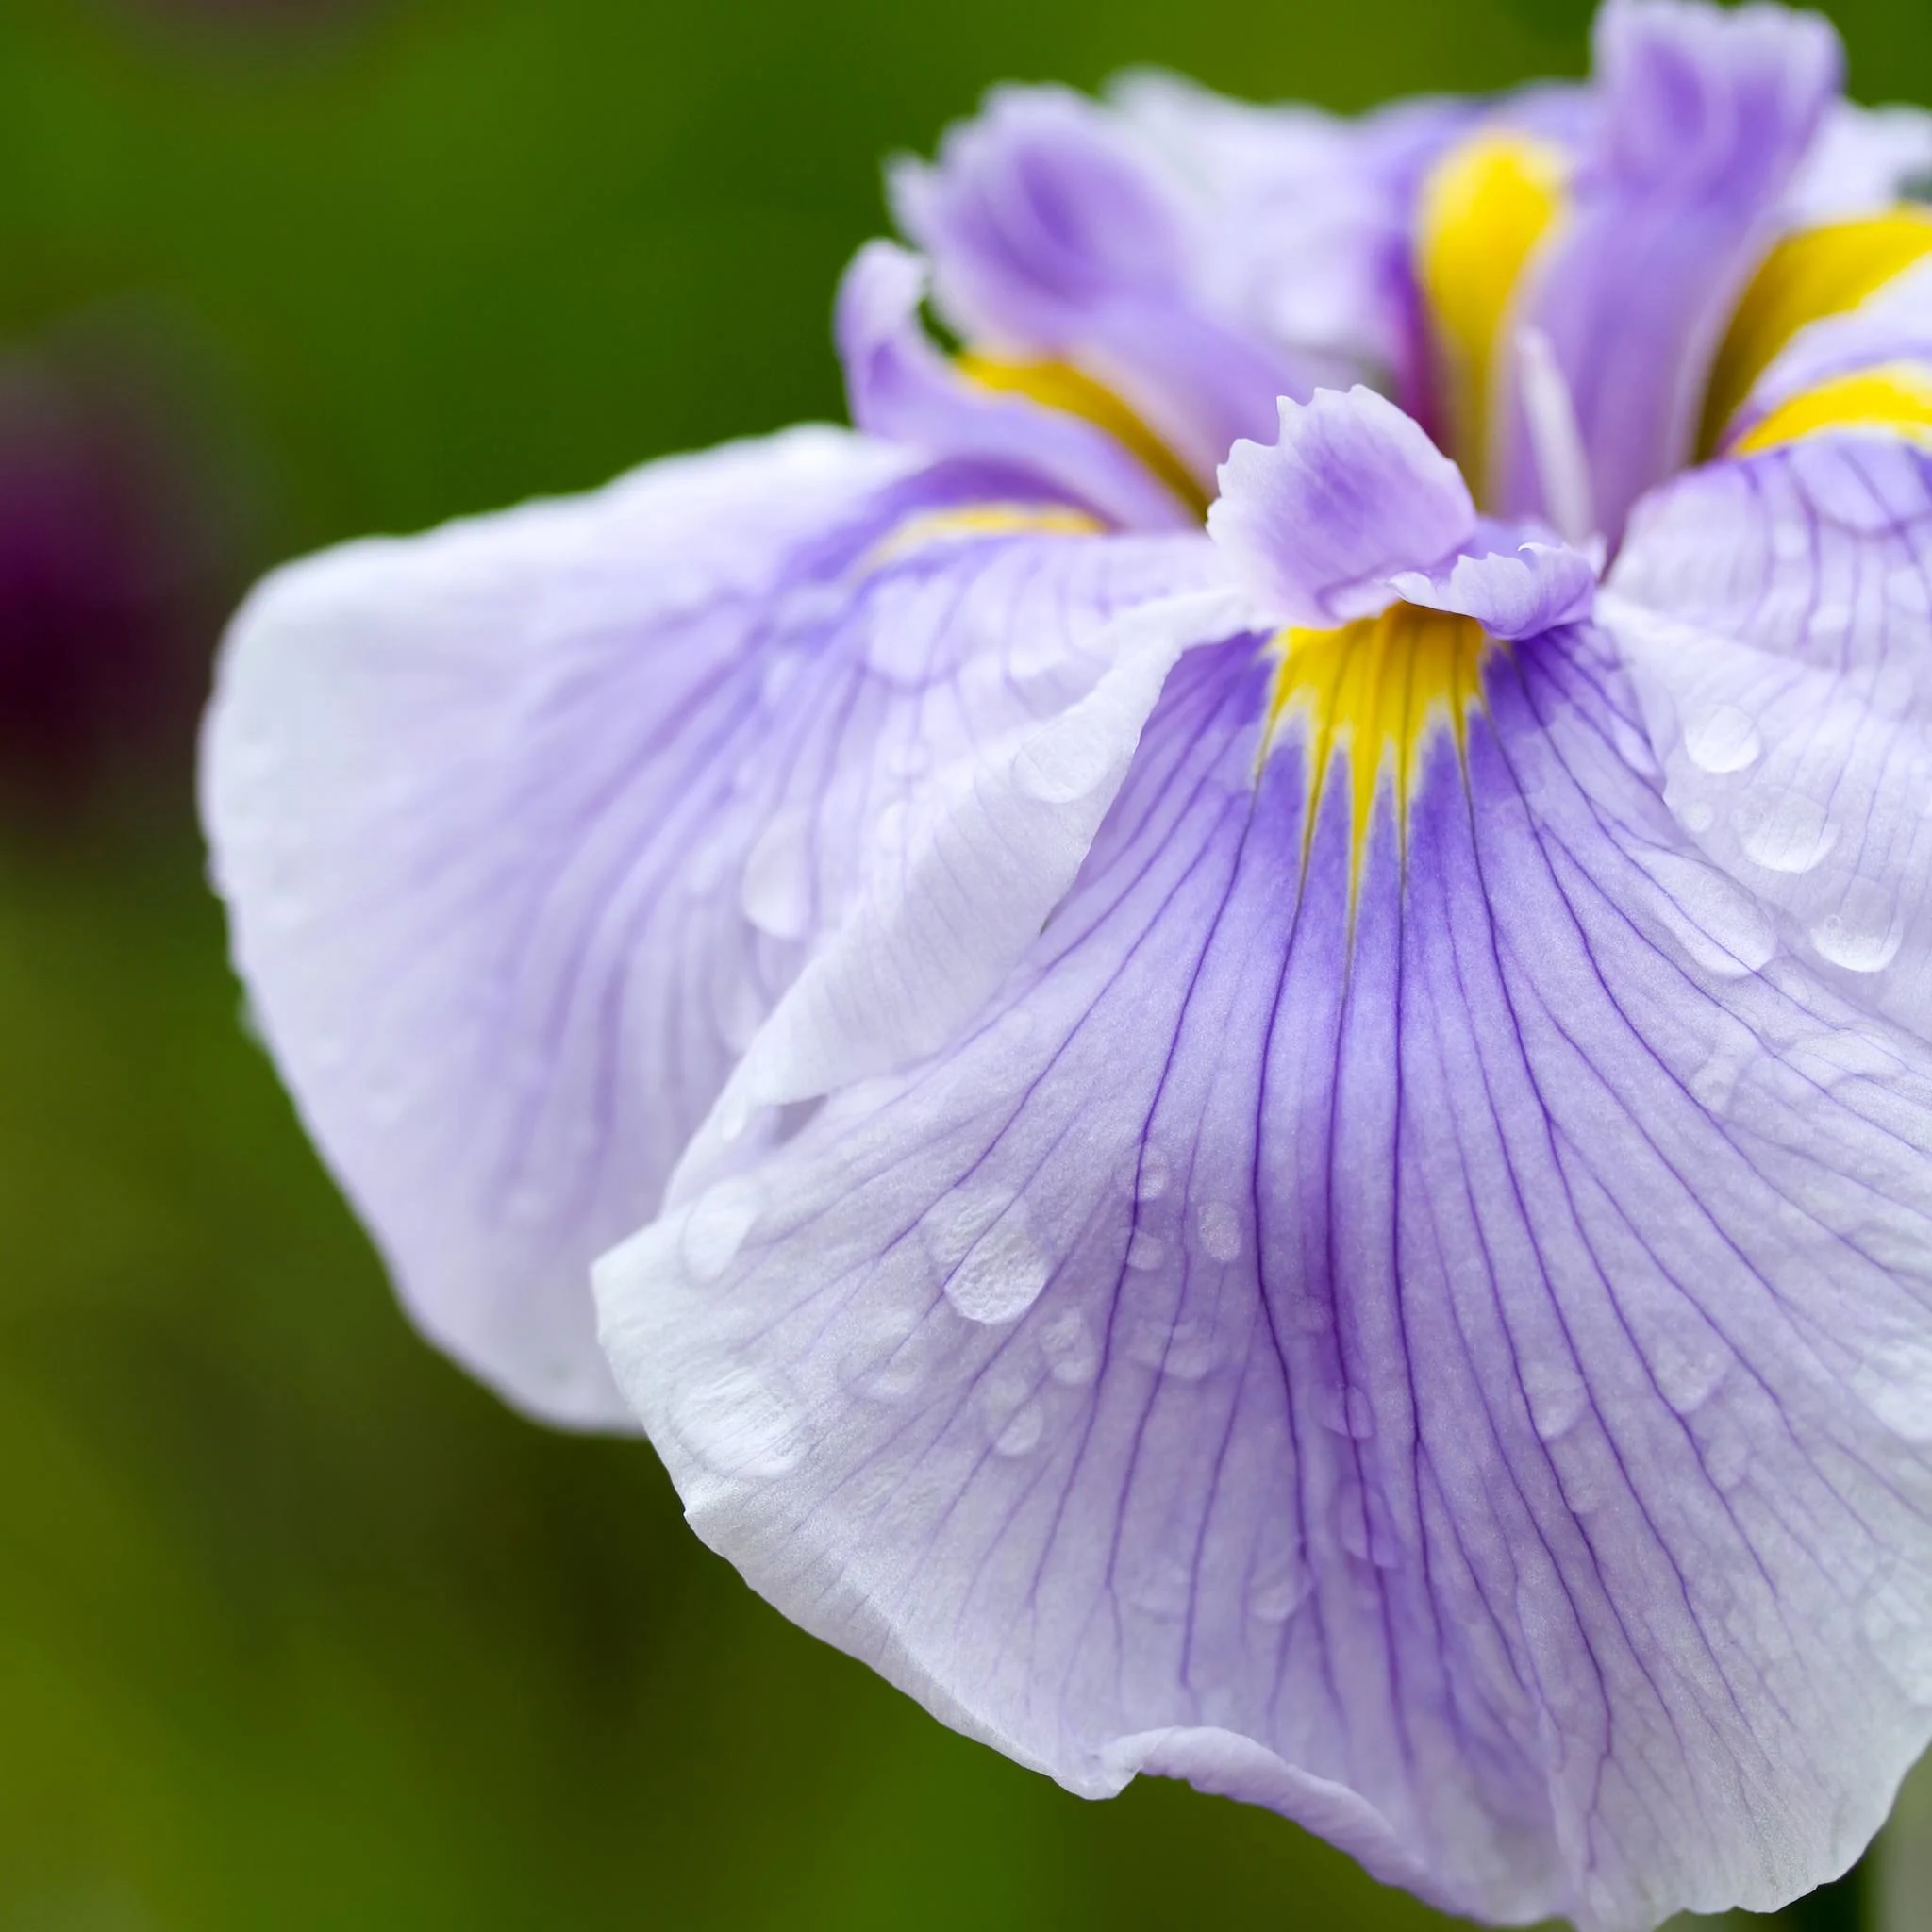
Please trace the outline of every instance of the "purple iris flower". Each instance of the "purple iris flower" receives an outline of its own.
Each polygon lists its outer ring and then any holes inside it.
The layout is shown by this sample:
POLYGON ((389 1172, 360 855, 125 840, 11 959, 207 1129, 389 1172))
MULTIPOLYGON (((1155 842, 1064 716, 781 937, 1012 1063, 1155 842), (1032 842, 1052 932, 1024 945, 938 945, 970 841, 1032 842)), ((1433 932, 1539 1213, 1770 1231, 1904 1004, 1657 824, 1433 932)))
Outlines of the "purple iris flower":
POLYGON ((1103 108, 1057 92, 1008 92, 893 186, 908 238, 860 253, 838 306, 856 432, 813 428, 652 467, 591 498, 335 552, 278 574, 236 621, 208 731, 205 805, 243 978, 302 1110, 430 1334, 527 1409, 585 1426, 642 1419, 702 1534, 772 1600, 972 1734, 1091 1796, 1150 1770, 1280 1809, 1451 1911, 1624 1932, 1690 1907, 1775 1907, 1854 1859, 1932 1730, 1932 215, 1898 196, 1932 151, 1932 123, 1845 107, 1832 30, 1806 14, 1610 0, 1591 84, 1339 122, 1136 82, 1103 108))

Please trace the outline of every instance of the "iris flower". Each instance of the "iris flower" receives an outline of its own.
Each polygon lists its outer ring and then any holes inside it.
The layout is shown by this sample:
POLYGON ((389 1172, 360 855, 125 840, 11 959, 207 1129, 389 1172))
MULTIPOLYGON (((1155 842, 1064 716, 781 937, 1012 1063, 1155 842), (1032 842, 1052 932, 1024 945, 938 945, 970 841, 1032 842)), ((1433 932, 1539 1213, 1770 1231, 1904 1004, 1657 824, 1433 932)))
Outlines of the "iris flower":
POLYGON ((1932 1731, 1932 214, 1909 199, 1932 155, 1926 120, 1844 105, 1836 37, 1811 15, 1609 0, 1589 84, 1336 121, 1137 81, 1107 104, 1012 91, 892 184, 907 238, 860 253, 837 312, 854 420, 652 466, 594 497, 336 551, 271 578, 236 621, 208 732, 205 805, 242 978, 295 1099, 427 1332, 528 1410, 583 1426, 642 1420, 701 1533, 774 1603, 969 1733, 1095 1797, 1150 1771, 1276 1808, 1452 1912, 1624 1932, 1689 1908, 1774 1907, 1853 1860, 1932 1731))

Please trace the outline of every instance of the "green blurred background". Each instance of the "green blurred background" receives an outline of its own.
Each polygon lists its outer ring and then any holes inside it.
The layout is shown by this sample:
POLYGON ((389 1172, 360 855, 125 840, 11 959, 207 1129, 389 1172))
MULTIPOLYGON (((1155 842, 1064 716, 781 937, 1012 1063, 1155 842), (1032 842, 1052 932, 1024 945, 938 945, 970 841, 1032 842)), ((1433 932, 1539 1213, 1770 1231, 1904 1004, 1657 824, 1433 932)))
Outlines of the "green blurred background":
MULTIPOLYGON (((1357 107, 1407 90, 1481 89, 1582 65, 1585 0, 740 0, 701 8, 641 0, 99 0, 0 4, 0 1927, 43 1932, 316 1928, 1422 1927, 1443 1923, 1276 1819, 1153 1782, 1091 1806, 940 1728, 861 1670, 786 1626, 689 1536, 647 1447, 550 1436, 508 1414, 415 1340, 242 1023, 192 819, 192 723, 218 622, 253 572, 298 548, 587 485, 652 455, 841 410, 827 305, 841 262, 880 224, 879 157, 932 139, 998 78, 1099 80, 1126 64, 1166 63, 1235 93, 1357 107), (42 530, 33 506, 80 506, 42 530)), ((1932 12, 1922 0, 1844 0, 1856 90, 1867 99, 1932 98, 1932 12)))

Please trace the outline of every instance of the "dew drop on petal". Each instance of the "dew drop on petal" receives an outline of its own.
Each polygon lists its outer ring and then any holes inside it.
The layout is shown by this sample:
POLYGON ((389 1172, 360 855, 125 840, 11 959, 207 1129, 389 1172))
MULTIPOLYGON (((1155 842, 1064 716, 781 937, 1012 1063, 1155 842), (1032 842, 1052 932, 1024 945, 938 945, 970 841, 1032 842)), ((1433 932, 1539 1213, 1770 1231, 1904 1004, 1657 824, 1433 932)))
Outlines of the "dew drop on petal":
POLYGON ((802 812, 785 811, 774 818, 761 831, 746 858, 741 886, 741 906, 746 919, 760 931, 783 941, 806 937, 811 924, 810 823, 802 812))
POLYGON ((672 1422, 677 1436, 714 1471, 726 1476, 774 1479, 795 1467, 806 1448, 804 1417, 785 1391, 746 1366, 728 1366, 691 1385, 677 1400, 672 1422))
POLYGON ((1724 703, 1693 723, 1686 729, 1684 741, 1687 755, 1702 771, 1720 774, 1741 771, 1761 755, 1762 741, 1755 720, 1739 706, 1724 703))
POLYGON ((1577 1425, 1589 1406, 1588 1389, 1574 1365, 1566 1361, 1533 1358, 1523 1363, 1522 1385, 1533 1424, 1539 1436, 1546 1441, 1557 1441, 1577 1425))
POLYGON ((1724 1381, 1732 1361, 1731 1353, 1713 1330, 1687 1332, 1666 1331, 1645 1345, 1645 1353, 1654 1379, 1665 1401, 1679 1414, 1691 1414, 1704 1406, 1724 1381))
POLYGON ((1880 1422, 1904 1441, 1916 1444, 1932 1443, 1932 1343, 1903 1338, 1883 1345, 1867 1359, 1854 1381, 1857 1392, 1880 1422))
POLYGON ((1016 1459, 1029 1455, 1040 1443, 1044 1429, 1044 1413, 1040 1402, 1029 1400, 1017 1408, 993 1438, 994 1452, 1004 1457, 1016 1459))
POLYGON ((1798 790, 1783 790, 1765 799, 1754 799, 1737 817, 1741 846, 1749 858, 1772 871, 1797 874, 1814 869, 1829 853, 1837 841, 1837 828, 1830 824, 1822 804, 1798 790))
POLYGON ((1855 879, 1845 891, 1837 910, 1823 917, 1811 927, 1810 940, 1818 954, 1829 962, 1852 972, 1872 973, 1883 970, 1895 958, 1903 939, 1903 926, 1889 893, 1870 880, 1855 879))
POLYGON ((1091 1385, 1098 1374, 1101 1357, 1100 1344, 1087 1315, 1076 1309, 1064 1309, 1052 1316, 1041 1329, 1040 1341, 1052 1378, 1063 1387, 1076 1388, 1091 1385))
POLYGON ((734 1260, 764 1208, 762 1186, 750 1177, 739 1176, 721 1181, 705 1193, 689 1211, 679 1234, 679 1253, 685 1268, 693 1280, 715 1281, 734 1260))
POLYGON ((1136 1228, 1130 1238, 1125 1257, 1126 1267, 1138 1271, 1151 1271, 1161 1266, 1166 1257, 1166 1245, 1159 1237, 1143 1228, 1136 1228))
POLYGON ((1655 853, 1645 861, 1665 900, 1657 911, 1691 962, 1720 977, 1738 977, 1756 973, 1768 963, 1776 950, 1776 932, 1767 910, 1754 895, 1706 861, 1682 853, 1655 853))
POLYGON ((942 1287, 947 1300, 965 1318, 992 1325, 1014 1321, 1034 1303, 1051 1276, 1051 1264, 1032 1232, 1024 1204, 1010 1191, 991 1187, 957 1190, 929 1213, 924 1225, 928 1250, 945 1273, 942 1287))
POLYGON ((1209 1201, 1202 1204, 1197 1212, 1197 1225, 1202 1248, 1211 1259, 1229 1264, 1240 1257, 1242 1244, 1241 1213, 1232 1204, 1223 1201, 1209 1201))
POLYGON ((1313 1578, 1305 1562, 1297 1556, 1273 1561, 1259 1570, 1249 1584, 1244 1604, 1249 1615, 1260 1623, 1277 1624, 1287 1622, 1310 1595, 1313 1578))
POLYGON ((1219 1339, 1209 1323, 1192 1320, 1163 1322, 1149 1318, 1135 1322, 1128 1331, 1127 1351, 1132 1360, 1186 1384, 1200 1381, 1221 1364, 1222 1354, 1219 1339))

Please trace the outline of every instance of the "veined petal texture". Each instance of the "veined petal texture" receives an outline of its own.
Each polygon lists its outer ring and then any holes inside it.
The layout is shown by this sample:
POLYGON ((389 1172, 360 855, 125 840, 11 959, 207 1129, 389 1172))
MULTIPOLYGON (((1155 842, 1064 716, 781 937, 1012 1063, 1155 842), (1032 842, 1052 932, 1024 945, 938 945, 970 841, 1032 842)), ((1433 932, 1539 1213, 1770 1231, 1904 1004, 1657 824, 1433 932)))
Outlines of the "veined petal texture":
POLYGON ((1405 784, 1342 783, 1354 749, 1284 718, 1279 648, 1241 636, 1180 658, 1074 888, 974 1022, 925 1061, 836 1092, 788 1139, 607 1257, 597 1274, 608 1348, 702 1534, 793 1618, 869 1661, 950 1722, 1092 1796, 1149 1769, 1279 1808, 1450 1909, 1514 1924, 1558 1913, 1591 1932, 1635 1932, 1683 1907, 1773 1907, 1845 1867, 1931 1728, 1932 1051, 1864 1013, 1779 942, 1770 914, 1682 836, 1609 639, 1585 625, 1484 651, 1479 703, 1424 731, 1405 784))
POLYGON ((1932 1036, 1932 451, 1894 435, 1827 434, 1691 472, 1644 504, 1615 570, 1604 612, 1627 655, 1665 765, 1669 801, 1701 847, 1782 917, 1787 941, 1853 1000, 1932 1036))
MULTIPOLYGON (((1759 4, 1728 10, 1669 0, 1607 0, 1596 25, 1597 120, 1571 192, 1572 208, 1525 291, 1524 320, 1549 344, 1567 387, 1589 463, 1597 529, 1613 536, 1640 495, 1690 457, 1705 378, 1733 304, 1780 222, 1780 208, 1839 83, 1841 57, 1834 31, 1821 18, 1759 4)), ((1501 507, 1519 515, 1547 508, 1550 488, 1526 422, 1517 424, 1501 507)))
POLYGON ((1201 537, 1118 538, 1009 472, 921 467, 910 455, 842 431, 810 428, 649 467, 597 494, 325 554, 270 578, 236 621, 206 736, 205 812, 240 969, 263 1034, 319 1145, 382 1246, 405 1300, 429 1335, 525 1408, 577 1425, 630 1425, 596 1345, 587 1268, 593 1255, 653 1213, 686 1140, 822 930, 903 831, 905 798, 1038 717, 1058 715, 1106 671, 1099 638, 1118 608, 1167 589, 1201 537))

